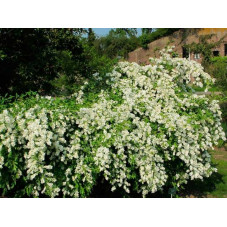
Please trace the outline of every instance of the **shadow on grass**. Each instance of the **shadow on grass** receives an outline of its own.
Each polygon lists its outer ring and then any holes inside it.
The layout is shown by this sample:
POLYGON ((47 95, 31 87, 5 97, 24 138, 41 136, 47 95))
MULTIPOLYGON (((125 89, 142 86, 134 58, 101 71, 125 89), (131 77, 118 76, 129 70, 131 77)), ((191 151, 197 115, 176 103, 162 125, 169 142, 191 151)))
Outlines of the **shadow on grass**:
MULTIPOLYGON (((212 193, 216 188, 215 184, 224 183, 223 178, 222 180, 223 176, 219 173, 213 173, 209 178, 205 178, 203 181, 199 180, 192 181, 188 182, 188 184, 184 186, 184 189, 183 189, 177 193, 177 197, 183 198, 190 197, 202 198, 206 198, 208 194, 212 193)), ((140 193, 132 192, 129 194, 125 193, 124 190, 119 190, 112 192, 111 189, 111 185, 106 181, 102 179, 97 184, 93 189, 91 194, 90 194, 89 198, 142 198, 142 194, 140 193)), ((163 188, 163 191, 148 194, 145 198, 170 198, 170 196, 168 192, 168 188, 163 188)), ((9 198, 17 198, 21 196, 17 196, 15 192, 13 193, 9 193, 8 195, 4 196, 0 196, 0 198, 8 197, 9 198)), ((22 199, 23 198, 28 198, 28 196, 22 196, 22 199)), ((2 195, 2 190, 0 190, 0 195, 2 195)))
MULTIPOLYGON (((209 178, 205 178, 202 180, 196 180, 188 182, 189 183, 184 186, 184 188, 177 192, 177 197, 184 198, 192 197, 201 198, 206 198, 208 194, 212 193, 216 188, 216 185, 220 183, 224 183, 223 179, 223 175, 219 173, 213 173, 209 178)), ((111 185, 106 181, 102 179, 93 189, 93 190, 89 198, 142 198, 142 194, 140 193, 131 192, 130 194, 125 193, 123 190, 118 190, 114 192, 111 192, 111 185)), ((170 198, 170 194, 168 192, 168 188, 163 187, 163 191, 162 191, 155 193, 151 193, 146 196, 146 198, 170 198)))
MULTIPOLYGON (((204 180, 196 180, 188 182, 188 184, 184 185, 184 188, 177 192, 177 197, 184 198, 188 197, 205 198, 214 191, 216 190, 216 185, 221 184, 219 183, 224 183, 223 179, 223 175, 217 172, 212 174, 209 178, 204 178, 204 180)), ((111 186, 109 182, 102 178, 97 180, 97 184, 93 188, 92 192, 88 198, 142 198, 142 193, 130 192, 129 194, 124 191, 119 189, 113 192, 111 190, 111 186)), ((29 198, 29 196, 18 196, 26 193, 20 193, 21 189, 18 184, 14 189, 3 196, 3 191, 4 190, 0 189, 0 198, 16 198, 20 197, 25 198, 29 198)), ((146 198, 170 198, 170 194, 168 192, 169 187, 164 187, 163 190, 155 193, 151 193, 146 196, 146 198)), ((48 196, 41 196, 42 198, 46 198, 48 196)), ((64 196, 61 194, 60 198, 64 196)), ((218 166, 215 163, 214 166, 218 166)))
MULTIPOLYGON (((129 194, 124 191, 125 190, 119 189, 113 192, 112 193, 111 188, 112 186, 106 180, 102 179, 101 180, 99 179, 97 184, 94 187, 91 194, 90 194, 89 198, 142 198, 142 193, 139 193, 131 191, 129 194)), ((164 187, 163 191, 161 191, 154 193, 149 193, 147 196, 146 194, 146 198, 170 198, 170 194, 169 196, 168 191, 167 187, 166 190, 164 187)))
POLYGON ((223 175, 222 175, 219 173, 214 173, 208 178, 204 178, 204 180, 197 180, 188 182, 188 183, 189 184, 185 185, 185 189, 180 192, 180 197, 191 197, 202 198, 206 198, 208 194, 212 193, 216 188, 216 185, 220 183, 224 183, 223 179, 223 175))

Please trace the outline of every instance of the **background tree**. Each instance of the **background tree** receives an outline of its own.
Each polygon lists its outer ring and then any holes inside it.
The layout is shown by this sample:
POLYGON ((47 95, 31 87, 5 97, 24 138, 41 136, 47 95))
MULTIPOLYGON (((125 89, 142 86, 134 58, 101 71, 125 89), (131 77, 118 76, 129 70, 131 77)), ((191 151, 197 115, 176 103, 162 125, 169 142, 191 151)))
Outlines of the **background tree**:
POLYGON ((141 31, 142 29, 142 34, 148 34, 152 32, 153 32, 153 28, 142 28, 141 31))
MULTIPOLYGON (((4 54, 4 58, 0 59, 0 94, 9 93, 20 93, 28 90, 45 91, 49 91, 51 87, 50 81, 57 77, 58 72, 62 66, 58 61, 63 50, 71 53, 73 61, 78 65, 83 60, 82 56, 83 50, 82 46, 79 41, 79 37, 83 31, 79 29, 0 29, 0 49, 4 54)), ((78 66, 77 71, 81 74, 84 70, 78 66)))
POLYGON ((96 38, 95 34, 92 28, 88 28, 88 42, 90 46, 93 46, 94 44, 94 42, 96 38))
POLYGON ((23 93, 29 90, 36 91, 43 94, 49 94, 55 88, 56 84, 69 87, 73 85, 77 85, 83 78, 89 78, 96 72, 102 71, 103 64, 104 60, 94 52, 96 50, 87 47, 87 45, 91 45, 95 39, 94 33, 91 28, 87 31, 86 29, 69 29, 0 29, 0 94, 4 95, 7 93, 12 94, 19 93, 23 93), (88 38, 83 38, 85 33, 88 33, 88 38))
POLYGON ((138 39, 136 35, 138 31, 134 28, 128 28, 130 29, 122 28, 118 28, 116 29, 111 29, 108 34, 107 36, 98 38, 95 43, 95 45, 96 49, 100 56, 101 55, 105 55, 110 58, 112 59, 117 58, 127 58, 127 54, 137 48, 139 43, 138 44, 138 39))
POLYGON ((139 45, 145 49, 149 48, 148 47, 148 44, 153 41, 162 37, 167 36, 173 33, 178 30, 180 29, 178 28, 158 28, 154 31, 149 29, 152 29, 150 28, 143 28, 142 30, 142 34, 139 38, 139 45))
POLYGON ((113 31, 117 34, 127 35, 128 37, 132 37, 137 35, 137 29, 135 28, 117 28, 114 30, 113 28, 113 31))

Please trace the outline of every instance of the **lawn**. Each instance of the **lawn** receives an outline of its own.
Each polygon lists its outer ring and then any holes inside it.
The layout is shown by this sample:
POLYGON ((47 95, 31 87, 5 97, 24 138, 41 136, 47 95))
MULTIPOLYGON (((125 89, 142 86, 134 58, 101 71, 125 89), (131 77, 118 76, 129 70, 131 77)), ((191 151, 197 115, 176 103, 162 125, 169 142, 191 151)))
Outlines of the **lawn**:
POLYGON ((217 165, 218 173, 220 177, 220 181, 215 184, 215 189, 208 193, 207 196, 208 197, 221 198, 227 198, 227 151, 223 146, 222 148, 218 148, 213 151, 212 152, 213 159, 213 163, 217 165))

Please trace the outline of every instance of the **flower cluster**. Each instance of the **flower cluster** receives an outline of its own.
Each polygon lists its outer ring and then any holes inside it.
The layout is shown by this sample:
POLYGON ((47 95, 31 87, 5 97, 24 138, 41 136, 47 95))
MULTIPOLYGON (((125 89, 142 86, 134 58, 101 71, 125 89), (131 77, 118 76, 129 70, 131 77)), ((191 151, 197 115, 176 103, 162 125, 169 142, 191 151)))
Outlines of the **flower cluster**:
POLYGON ((151 65, 141 66, 135 63, 121 62, 106 76, 109 88, 101 91, 97 102, 87 105, 85 88, 90 85, 86 82, 81 90, 70 98, 70 104, 61 100, 48 97, 35 97, 31 105, 16 102, 13 107, 4 110, 0 115, 0 186, 6 192, 14 189, 18 185, 23 185, 20 192, 37 197, 44 195, 54 197, 58 196, 73 197, 87 197, 100 176, 111 184, 111 190, 123 189, 127 193, 134 191, 145 197, 148 193, 153 193, 165 187, 179 187, 190 180, 207 178, 216 170, 211 164, 210 156, 208 152, 220 139, 225 140, 225 135, 221 126, 221 112, 217 101, 211 101, 205 97, 194 94, 188 89, 193 82, 196 86, 205 87, 214 81, 203 69, 200 64, 186 59, 172 58, 169 53, 171 49, 161 52, 162 56, 158 59, 151 59, 151 65), (74 101, 75 108, 71 107, 74 101))

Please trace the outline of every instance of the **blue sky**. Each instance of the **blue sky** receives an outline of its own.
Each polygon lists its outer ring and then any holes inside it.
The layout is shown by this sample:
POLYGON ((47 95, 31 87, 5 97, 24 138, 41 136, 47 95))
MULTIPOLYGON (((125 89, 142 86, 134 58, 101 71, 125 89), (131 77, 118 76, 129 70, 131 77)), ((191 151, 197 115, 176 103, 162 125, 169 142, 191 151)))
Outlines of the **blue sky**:
MULTIPOLYGON (((93 31, 99 36, 104 36, 108 34, 108 32, 112 29, 110 28, 93 28, 93 31)), ((138 33, 140 36, 141 32, 141 30, 139 27, 138 29, 138 33)))
POLYGON ((111 28, 93 28, 93 30, 96 34, 100 36, 107 35, 111 28))

